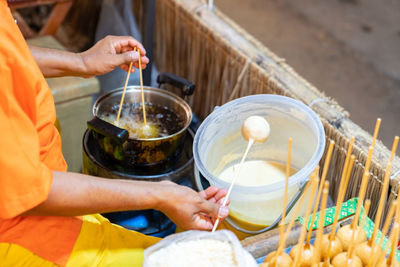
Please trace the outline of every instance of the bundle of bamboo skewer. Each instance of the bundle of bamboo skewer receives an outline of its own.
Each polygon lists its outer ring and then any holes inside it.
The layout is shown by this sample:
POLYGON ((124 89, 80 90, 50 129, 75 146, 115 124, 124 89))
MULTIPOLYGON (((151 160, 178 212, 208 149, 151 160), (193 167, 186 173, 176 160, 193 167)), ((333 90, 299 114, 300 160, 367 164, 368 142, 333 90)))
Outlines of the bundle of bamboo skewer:
MULTIPOLYGON (((400 266, 396 259, 397 246, 399 237, 400 219, 400 207, 395 200, 391 205, 382 229, 382 234, 377 245, 377 236, 380 226, 385 199, 389 184, 389 176, 393 159, 398 145, 399 137, 395 136, 391 152, 391 156, 387 165, 381 195, 376 213, 375 222, 372 234, 368 241, 364 227, 371 203, 369 199, 364 202, 369 174, 369 166, 380 125, 380 119, 378 119, 375 128, 373 140, 369 150, 366 166, 358 196, 356 212, 351 224, 337 229, 338 219, 356 157, 352 153, 354 137, 350 141, 346 156, 340 184, 338 190, 338 195, 331 233, 323 235, 325 212, 329 188, 329 182, 325 180, 329 168, 334 142, 330 142, 328 149, 327 159, 324 163, 321 180, 318 179, 318 166, 308 183, 291 220, 285 230, 284 224, 280 224, 280 239, 277 249, 266 256, 262 267, 271 266, 347 266, 351 267, 356 266, 400 266), (319 188, 314 201, 313 197, 308 200, 305 218, 297 244, 291 248, 289 256, 284 251, 286 239, 292 227, 307 192, 311 189, 311 196, 315 195, 318 182, 319 188), (315 221, 317 209, 320 205, 321 211, 317 226, 317 232, 314 245, 310 243, 311 232, 315 221), (392 221, 393 225, 387 245, 382 249, 383 238, 386 234, 392 221), (364 211, 361 221, 359 220, 362 208, 362 203, 365 203, 364 211), (390 254, 386 259, 388 244, 390 249, 390 254), (308 234, 306 228, 309 224, 308 234), (313 210, 312 216, 310 217, 311 210, 313 210)), ((290 156, 287 162, 287 168, 290 167, 290 156)), ((285 182, 288 183, 288 175, 285 182)), ((288 155, 292 154, 289 149, 288 155)))
MULTIPOLYGON (((234 98, 254 94, 276 94, 288 96, 300 100, 311 107, 320 117, 324 125, 327 143, 334 140, 331 164, 325 178, 330 182, 329 195, 334 199, 339 197, 339 185, 343 176, 344 164, 351 136, 358 136, 352 150, 356 160, 343 199, 347 199, 357 195, 364 177, 368 155, 368 147, 371 142, 372 136, 351 121, 347 114, 333 99, 326 96, 295 72, 286 62, 256 40, 217 9, 211 12, 204 7, 204 0, 166 0, 157 2, 154 36, 155 40, 154 61, 159 70, 172 72, 193 80, 198 89, 190 103, 195 114, 202 118, 206 117, 217 105, 221 105, 234 98)), ((374 157, 369 164, 368 179, 364 198, 371 200, 370 216, 374 216, 378 208, 380 196, 386 193, 383 187, 385 172, 384 166, 389 159, 390 153, 381 143, 377 142, 374 157)), ((381 217, 390 217, 391 205, 397 197, 398 188, 400 188, 400 161, 398 157, 393 160, 392 167, 393 171, 388 192, 388 196, 381 217)), ((266 246, 270 249, 270 244, 266 245, 261 239, 270 234, 266 233, 243 242, 256 257, 263 255, 266 246)), ((142 8, 135 8, 139 24, 143 24, 144 18, 142 8)), ((145 0, 133 0, 140 7, 145 7, 145 0)), ((328 147, 326 149, 320 166, 327 161, 328 147)), ((293 231, 288 237, 293 238, 293 231)))
MULTIPOLYGON (((320 117, 325 129, 326 141, 335 140, 335 145, 332 154, 331 165, 326 176, 326 180, 330 181, 329 196, 336 199, 345 157, 351 136, 358 136, 353 148, 356 159, 345 196, 345 200, 357 195, 362 179, 368 152, 368 147, 373 137, 357 125, 348 117, 348 113, 331 98, 325 95, 298 74, 283 59, 276 55, 216 8, 212 11, 208 10, 204 4, 204 0, 166 0, 157 2, 155 20, 153 62, 160 71, 167 71, 185 77, 195 82, 197 89, 189 102, 194 113, 203 120, 217 105, 221 105, 235 98, 255 94, 277 94, 291 97, 301 101, 312 108, 320 117)), ((370 172, 366 194, 366 198, 371 199, 371 216, 374 216, 382 189, 386 162, 389 160, 390 152, 381 142, 377 142, 373 158, 370 164, 370 172)), ((390 203, 397 198, 397 189, 400 185, 400 160, 398 156, 393 160, 388 201, 384 208, 383 216, 387 215, 390 203)), ((145 18, 146 0, 134 0, 135 6, 134 12, 137 16, 139 25, 143 25, 145 18)), ((320 166, 326 161, 327 150, 326 149, 320 166)))

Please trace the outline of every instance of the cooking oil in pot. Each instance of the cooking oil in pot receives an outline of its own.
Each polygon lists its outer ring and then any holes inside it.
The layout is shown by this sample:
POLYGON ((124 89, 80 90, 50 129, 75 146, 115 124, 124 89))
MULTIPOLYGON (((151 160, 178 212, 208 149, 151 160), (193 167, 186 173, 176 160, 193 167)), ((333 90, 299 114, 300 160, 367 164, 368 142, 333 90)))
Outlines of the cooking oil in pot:
POLYGON ((180 117, 174 112, 165 106, 150 103, 146 103, 145 106, 146 112, 147 124, 145 125, 143 121, 143 109, 141 104, 134 104, 129 107, 124 107, 119 120, 118 123, 116 121, 118 106, 114 107, 111 113, 100 114, 100 118, 116 126, 128 130, 130 139, 144 139, 164 137, 171 135, 179 131, 184 127, 185 119, 180 117))

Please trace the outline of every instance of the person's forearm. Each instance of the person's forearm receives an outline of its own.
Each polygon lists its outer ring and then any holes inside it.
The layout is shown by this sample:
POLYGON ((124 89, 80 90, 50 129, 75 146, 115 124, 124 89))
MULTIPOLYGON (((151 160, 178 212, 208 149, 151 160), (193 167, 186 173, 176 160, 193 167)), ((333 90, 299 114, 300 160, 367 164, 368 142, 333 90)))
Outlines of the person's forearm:
POLYGON ((53 49, 37 47, 35 46, 29 46, 31 52, 40 69, 45 77, 75 76, 84 76, 85 70, 85 65, 80 54, 71 52, 53 49))
POLYGON ((161 183, 99 178, 76 173, 53 171, 53 181, 49 195, 47 200, 24 214, 22 215, 46 215, 73 216, 114 211, 150 209, 155 209, 160 206, 161 202, 160 196, 163 192, 161 183))
POLYGON ((76 76, 87 77, 91 77, 108 73, 118 67, 126 71, 129 70, 130 63, 133 63, 131 70, 133 73, 135 68, 139 68, 138 62, 141 57, 142 70, 150 60, 145 56, 146 52, 143 46, 136 40, 129 36, 108 36, 97 42, 94 46, 87 50, 80 53, 75 53, 59 50, 30 46, 31 52, 40 69, 45 77, 76 76), (134 51, 135 47, 140 50, 140 54, 134 51))

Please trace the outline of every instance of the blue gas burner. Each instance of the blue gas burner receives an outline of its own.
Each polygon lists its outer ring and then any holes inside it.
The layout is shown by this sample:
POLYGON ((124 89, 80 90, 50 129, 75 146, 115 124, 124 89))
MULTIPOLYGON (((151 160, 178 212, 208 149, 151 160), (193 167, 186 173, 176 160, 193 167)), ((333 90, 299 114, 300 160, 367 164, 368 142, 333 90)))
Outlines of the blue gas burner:
POLYGON ((107 217, 111 222, 119 225, 127 229, 128 229, 140 232, 144 234, 162 238, 175 232, 177 226, 170 220, 161 212, 154 210, 144 210, 140 211, 131 211, 119 212, 103 214, 103 216, 107 217))
MULTIPOLYGON (((176 229, 176 225, 165 215, 161 212, 154 210, 141 210, 139 211, 129 211, 108 213, 102 214, 102 215, 110 220, 110 222, 117 224, 127 229, 137 231, 147 235, 163 238, 171 234, 175 233, 176 229)), ((193 185, 190 178, 186 177, 179 181, 179 185, 184 185, 193 188, 193 185)))

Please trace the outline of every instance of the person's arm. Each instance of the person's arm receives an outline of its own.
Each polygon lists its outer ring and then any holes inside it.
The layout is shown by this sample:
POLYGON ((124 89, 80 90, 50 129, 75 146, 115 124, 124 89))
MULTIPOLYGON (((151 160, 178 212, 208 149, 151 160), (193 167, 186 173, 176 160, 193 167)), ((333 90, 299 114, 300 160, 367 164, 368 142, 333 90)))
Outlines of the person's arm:
POLYGON ((219 213, 220 205, 215 202, 221 203, 222 198, 227 194, 225 189, 220 190, 215 187, 211 187, 204 191, 198 193, 187 187, 177 185, 171 182, 149 182, 125 180, 109 179, 94 177, 77 173, 63 172, 58 172, 54 171, 52 185, 47 200, 21 215, 51 215, 70 216, 117 211, 130 210, 157 209, 164 213, 182 229, 195 229, 208 230, 212 229, 213 221, 217 216, 226 217, 229 210, 225 207, 219 213))
MULTIPOLYGON (((138 68, 139 53, 132 51, 135 47, 140 49, 142 68, 144 69, 149 61, 147 57, 145 56, 146 52, 141 43, 129 36, 108 36, 99 41, 90 49, 81 53, 76 53, 54 49, 44 48, 33 46, 29 46, 31 52, 40 69, 45 77, 75 76, 88 77, 105 74, 113 70, 117 67, 120 67, 128 72, 129 63, 133 62, 133 67, 138 68)), ((132 72, 135 70, 132 67, 132 72)))

